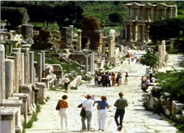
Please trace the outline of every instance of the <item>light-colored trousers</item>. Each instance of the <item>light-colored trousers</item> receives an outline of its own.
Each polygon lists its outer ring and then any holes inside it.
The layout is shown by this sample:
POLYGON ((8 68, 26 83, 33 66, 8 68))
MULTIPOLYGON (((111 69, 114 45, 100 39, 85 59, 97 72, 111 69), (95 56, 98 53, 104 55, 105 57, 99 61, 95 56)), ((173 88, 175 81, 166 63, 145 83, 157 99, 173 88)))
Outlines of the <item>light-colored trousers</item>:
POLYGON ((98 117, 99 129, 103 129, 104 131, 105 126, 106 114, 106 110, 104 109, 100 109, 98 112, 98 117))
POLYGON ((67 129, 67 124, 68 126, 67 121, 67 116, 66 109, 64 108, 60 108, 59 113, 61 120, 61 124, 60 122, 61 126, 61 129, 63 129, 63 121, 65 121, 65 129, 67 129))

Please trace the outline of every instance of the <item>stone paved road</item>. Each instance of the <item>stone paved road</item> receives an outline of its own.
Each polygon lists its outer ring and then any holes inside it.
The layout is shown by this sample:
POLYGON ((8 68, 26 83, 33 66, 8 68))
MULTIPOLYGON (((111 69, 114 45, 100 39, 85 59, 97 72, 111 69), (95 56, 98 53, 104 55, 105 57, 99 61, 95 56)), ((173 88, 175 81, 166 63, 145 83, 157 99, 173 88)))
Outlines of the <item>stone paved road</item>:
MULTIPOLYGON (((140 88, 140 80, 141 76, 145 74, 145 67, 139 64, 128 64, 128 62, 124 62, 124 64, 115 68, 110 71, 119 72, 117 71, 123 72, 123 78, 125 73, 125 72, 129 72, 129 85, 123 85, 119 87, 108 87, 110 88, 95 87, 93 82, 83 84, 78 90, 70 90, 68 94, 69 107, 68 112, 68 124, 69 122, 68 130, 60 130, 60 119, 58 113, 55 109, 56 104, 58 99, 64 94, 64 92, 58 91, 49 91, 48 93, 50 100, 46 104, 42 106, 41 112, 38 115, 38 121, 34 123, 32 129, 26 129, 26 133, 79 133, 81 129, 81 122, 79 114, 81 110, 76 107, 84 98, 85 94, 92 94, 96 95, 96 99, 99 99, 101 95, 107 95, 108 101, 111 106, 108 110, 107 114, 106 125, 105 133, 116 133, 116 127, 113 116, 114 116, 115 109, 113 105, 115 101, 118 97, 118 92, 123 91, 126 99, 128 99, 129 106, 127 107, 124 119, 124 126, 121 132, 126 133, 175 133, 177 132, 176 128, 171 125, 165 120, 160 116, 151 112, 145 110, 143 106, 143 102, 142 100, 143 96, 143 92, 140 88)), ((98 133, 101 131, 97 131, 98 127, 97 118, 97 111, 95 106, 93 110, 92 123, 92 131, 87 133, 94 132, 98 133)))

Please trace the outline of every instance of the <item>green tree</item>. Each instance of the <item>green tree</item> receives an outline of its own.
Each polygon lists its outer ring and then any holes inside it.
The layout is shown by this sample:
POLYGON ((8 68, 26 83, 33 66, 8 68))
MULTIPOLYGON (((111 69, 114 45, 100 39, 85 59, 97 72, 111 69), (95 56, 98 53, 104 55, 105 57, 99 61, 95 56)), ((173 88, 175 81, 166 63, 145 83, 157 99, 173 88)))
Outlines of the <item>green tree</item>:
POLYGON ((159 21, 156 21, 152 23, 151 22, 150 29, 150 33, 149 31, 150 37, 153 41, 156 41, 167 40, 171 38, 175 38, 179 36, 179 32, 182 31, 184 31, 184 18, 174 18, 172 19, 163 20, 159 21))
POLYGON ((114 23, 121 23, 123 20, 122 16, 120 16, 122 15, 116 12, 115 13, 109 14, 109 20, 114 23))
POLYGON ((54 11, 55 19, 57 23, 60 27, 60 28, 64 26, 67 26, 72 24, 77 27, 79 27, 79 23, 80 25, 83 18, 83 14, 82 16, 83 10, 83 8, 78 5, 74 2, 68 2, 62 5, 58 5, 54 7, 54 11))
POLYGON ((158 57, 154 54, 156 53, 147 52, 146 54, 142 56, 141 60, 141 64, 146 65, 151 67, 149 68, 153 68, 157 66, 158 62, 158 57))
POLYGON ((1 19, 4 20, 8 20, 6 21, 10 24, 10 28, 15 28, 20 25, 26 23, 29 19, 29 15, 27 13, 27 9, 20 7, 22 8, 18 7, 2 7, 1 10, 1 19))

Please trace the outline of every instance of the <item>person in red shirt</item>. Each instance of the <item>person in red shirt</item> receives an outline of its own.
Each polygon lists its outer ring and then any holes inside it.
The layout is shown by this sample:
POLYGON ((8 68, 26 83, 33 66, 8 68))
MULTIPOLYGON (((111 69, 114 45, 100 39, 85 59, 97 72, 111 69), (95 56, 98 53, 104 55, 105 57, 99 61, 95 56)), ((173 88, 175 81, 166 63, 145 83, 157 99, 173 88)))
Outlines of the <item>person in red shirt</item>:
POLYGON ((61 129, 63 129, 63 122, 65 119, 65 129, 67 129, 67 124, 68 126, 67 121, 67 114, 66 110, 68 107, 68 102, 65 100, 69 97, 67 95, 63 95, 62 98, 62 100, 59 100, 59 104, 60 108, 59 113, 61 120, 61 129))

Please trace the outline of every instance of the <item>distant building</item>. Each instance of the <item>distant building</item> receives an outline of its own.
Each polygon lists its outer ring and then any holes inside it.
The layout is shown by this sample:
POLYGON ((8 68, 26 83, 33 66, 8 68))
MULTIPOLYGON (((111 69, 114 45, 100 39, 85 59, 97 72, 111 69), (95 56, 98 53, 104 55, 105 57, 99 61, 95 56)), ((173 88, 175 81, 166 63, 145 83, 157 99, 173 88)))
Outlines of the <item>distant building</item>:
POLYGON ((166 19, 173 18, 177 17, 177 6, 175 5, 167 5, 163 3, 158 4, 154 4, 146 3, 148 4, 131 3, 127 3, 129 4, 125 4, 126 11, 126 15, 124 25, 123 33, 122 35, 123 39, 125 42, 126 43, 133 44, 131 43, 139 44, 146 43, 150 42, 149 35, 149 28, 151 23, 156 20, 161 20, 166 19))

